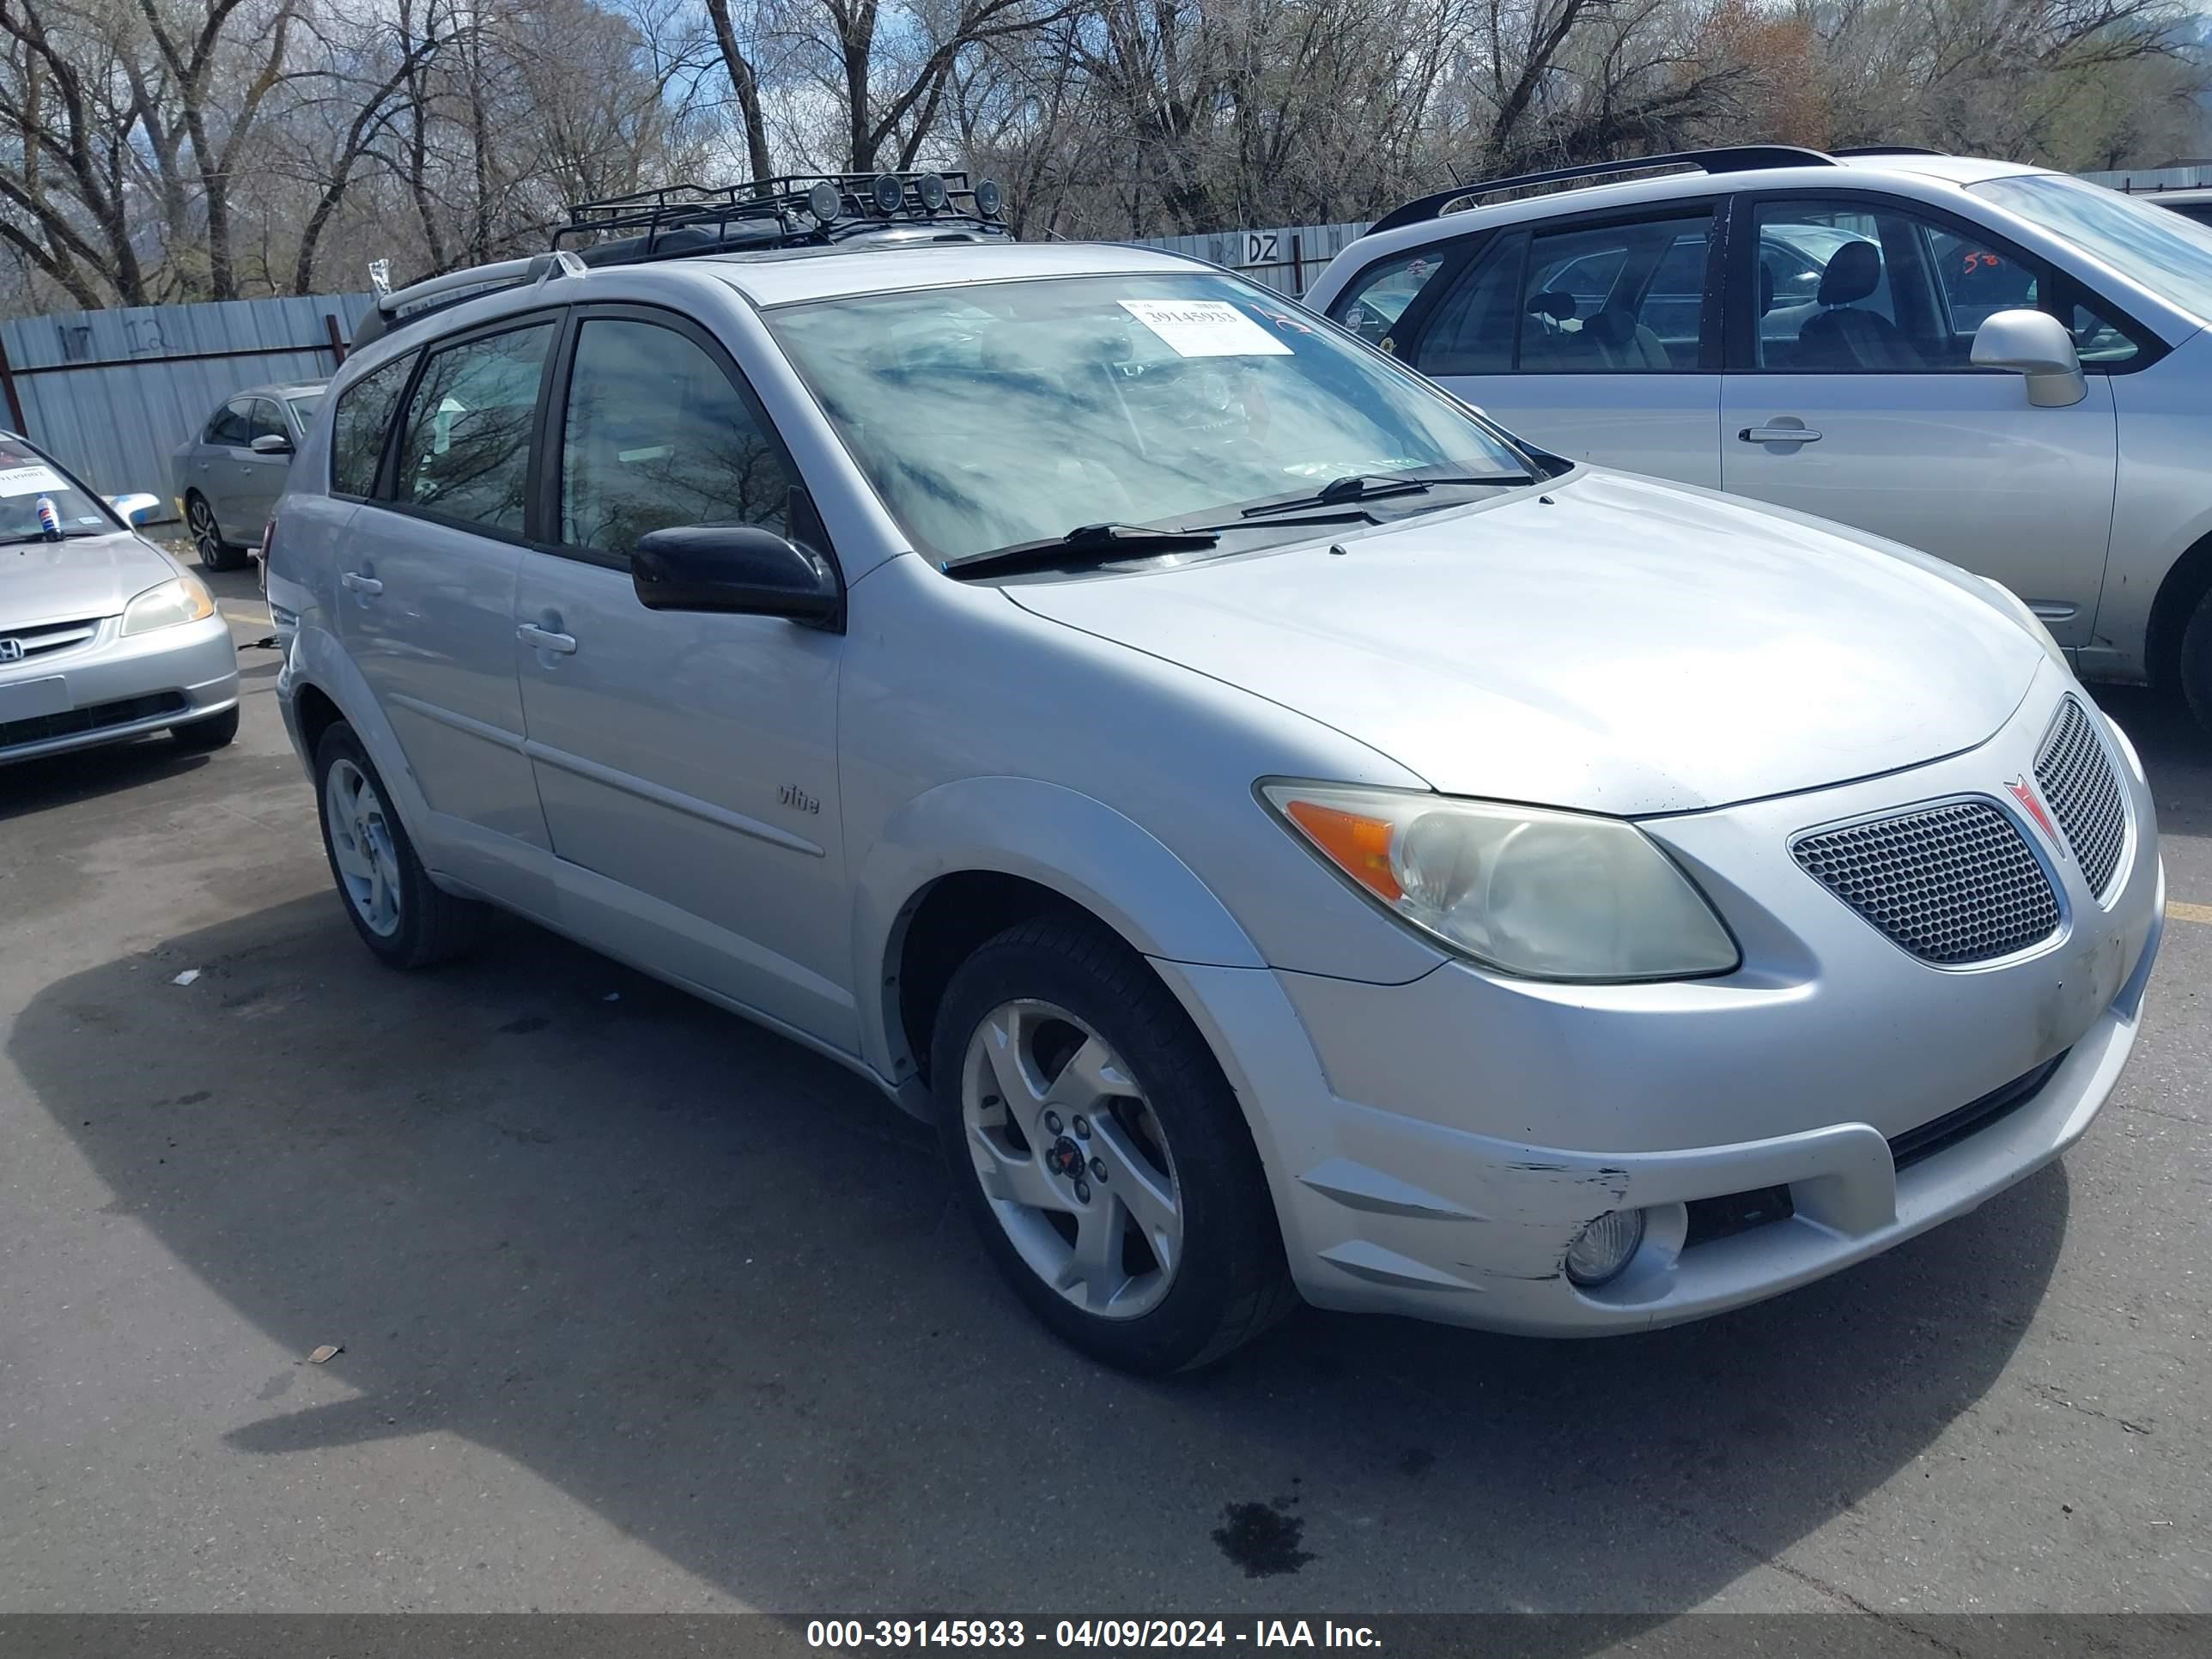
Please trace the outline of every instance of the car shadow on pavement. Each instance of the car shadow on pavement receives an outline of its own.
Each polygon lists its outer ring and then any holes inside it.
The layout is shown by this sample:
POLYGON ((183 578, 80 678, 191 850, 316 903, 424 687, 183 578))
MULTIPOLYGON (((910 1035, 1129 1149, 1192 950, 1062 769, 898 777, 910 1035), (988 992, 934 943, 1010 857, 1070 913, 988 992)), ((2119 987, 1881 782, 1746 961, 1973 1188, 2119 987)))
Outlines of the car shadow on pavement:
POLYGON ((0 769, 0 821, 142 787, 162 780, 179 777, 210 763, 211 755, 185 751, 164 732, 124 743, 100 746, 10 764, 0 769))
MULTIPOLYGON (((293 1358, 204 1423, 205 1454, 300 1460, 289 1474, 352 1488, 344 1449, 397 1437, 461 1436, 500 1451, 720 1590, 771 1611, 999 1613, 1582 1609, 1654 1615, 1711 1599, 1918 1460, 1948 1459, 1940 1438, 2002 1374, 2051 1275, 2068 1218, 2067 1178, 2055 1167, 1929 1237, 1778 1302, 1687 1329, 1598 1342, 1541 1342, 1305 1311, 1214 1373, 1157 1383, 1106 1373, 1054 1343, 998 1285, 950 1197, 932 1136, 848 1073, 797 1047, 524 924, 502 924, 472 960, 410 977, 374 965, 328 895, 267 908, 49 986, 15 1020, 7 1053, 113 1194, 103 1214, 131 1218, 293 1358), (173 990, 162 969, 183 958, 204 966, 197 983, 173 990), (344 1350, 321 1369, 299 1360, 326 1341, 344 1350)), ((1762 1595, 1834 1606, 1804 1580, 1772 1577, 1762 1595)))

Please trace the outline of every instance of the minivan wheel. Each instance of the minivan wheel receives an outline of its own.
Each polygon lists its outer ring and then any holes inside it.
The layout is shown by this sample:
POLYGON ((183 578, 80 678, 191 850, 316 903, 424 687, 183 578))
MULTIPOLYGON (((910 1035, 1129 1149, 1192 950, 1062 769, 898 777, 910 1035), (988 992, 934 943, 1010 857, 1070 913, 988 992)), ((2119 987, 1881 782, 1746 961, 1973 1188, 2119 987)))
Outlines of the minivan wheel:
POLYGON ((2179 662, 2179 678, 2189 707, 2202 728, 2212 732, 2212 591, 2208 591, 2199 602, 2184 632, 2179 662))
POLYGON ((1190 1019, 1140 956, 1103 929, 1076 921, 1042 918, 1017 925, 985 944, 956 972, 940 1004, 932 1043, 932 1079, 947 1163, 988 1253, 1030 1309, 1067 1341, 1101 1361, 1134 1371, 1158 1374, 1209 1364, 1259 1334, 1296 1305, 1271 1200, 1255 1148, 1231 1089, 1190 1019))
POLYGON ((246 562, 246 550, 223 541, 212 507, 197 491, 188 495, 185 504, 187 526, 199 561, 205 568, 214 571, 225 571, 239 568, 246 562))
POLYGON ((388 799, 384 785, 355 733, 341 720, 327 728, 316 750, 317 794, 326 854, 348 917, 370 951, 389 966, 412 969, 447 959, 474 944, 486 911, 482 904, 444 892, 430 880, 388 799))

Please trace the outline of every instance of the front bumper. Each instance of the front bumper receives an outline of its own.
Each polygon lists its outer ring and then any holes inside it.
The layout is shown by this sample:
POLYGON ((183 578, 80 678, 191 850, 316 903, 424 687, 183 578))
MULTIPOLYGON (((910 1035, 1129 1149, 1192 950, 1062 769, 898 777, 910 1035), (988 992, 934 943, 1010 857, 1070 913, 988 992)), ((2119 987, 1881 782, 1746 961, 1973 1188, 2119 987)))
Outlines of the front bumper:
POLYGON ((119 618, 105 618, 93 640, 65 650, 0 666, 0 764, 119 741, 219 714, 235 705, 240 693, 236 655, 228 624, 218 612, 208 618, 126 638, 119 635, 119 618))
POLYGON ((2051 1161, 2083 1133, 2112 1090, 2132 1045, 2162 928, 2164 890, 2150 799, 2124 741, 2111 745, 2131 815, 2125 863, 2104 902, 2094 898, 2069 856, 2054 856, 2064 919, 2049 943, 1984 969, 1941 969, 1908 956, 1797 867, 1786 849, 1796 831, 1871 811, 1968 793, 2003 799, 2005 781, 2027 775, 2062 687, 2054 670, 1995 740, 1965 756, 1860 784, 1647 824, 1716 899, 1744 944, 1744 966, 1724 979, 1638 986, 1535 985, 1455 963, 1395 988, 1291 973, 1161 965, 1212 1037, 1249 1107, 1301 1291, 1313 1303, 1542 1335, 1600 1334, 1681 1322, 1759 1300, 1851 1264, 1970 1209, 2051 1161), (1622 1275, 1595 1291, 1575 1287, 1562 1271, 1567 1245, 1597 1215, 1631 1206, 1646 1211, 1645 1242, 1622 1275), (2039 1087, 1948 1144, 1899 1168, 1891 1143, 2046 1066, 2039 1087), (1723 1199, 1778 1188, 1788 1194, 1780 1218, 1732 1231, 1709 1224, 1723 1199))

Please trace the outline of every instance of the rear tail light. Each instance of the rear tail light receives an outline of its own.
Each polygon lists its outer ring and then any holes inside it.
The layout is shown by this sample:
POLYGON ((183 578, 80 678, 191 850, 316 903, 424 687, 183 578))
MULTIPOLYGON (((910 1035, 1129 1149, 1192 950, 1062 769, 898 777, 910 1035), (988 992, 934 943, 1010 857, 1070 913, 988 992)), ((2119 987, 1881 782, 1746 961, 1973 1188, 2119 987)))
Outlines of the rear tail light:
POLYGON ((276 527, 276 518, 273 514, 265 523, 258 552, 256 556, 260 591, 265 599, 268 593, 269 581, 269 563, 276 527))

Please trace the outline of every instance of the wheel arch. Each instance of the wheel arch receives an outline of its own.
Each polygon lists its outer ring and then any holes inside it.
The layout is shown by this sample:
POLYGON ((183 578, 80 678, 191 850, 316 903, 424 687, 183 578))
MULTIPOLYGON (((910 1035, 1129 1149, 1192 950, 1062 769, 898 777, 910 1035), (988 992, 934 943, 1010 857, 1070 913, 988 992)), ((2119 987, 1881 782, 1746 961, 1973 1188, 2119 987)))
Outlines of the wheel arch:
POLYGON ((358 670, 335 638, 323 628, 303 626, 295 638, 278 684, 287 723, 312 780, 316 747, 331 725, 342 720, 352 729, 368 754, 385 787, 388 803, 417 846, 422 848, 428 806, 386 714, 358 670))
POLYGON ((2190 621, 2208 592, 2212 592, 2212 530, 2197 538, 2167 570, 2153 600, 2146 635, 2146 671, 2152 685, 2163 692, 2177 690, 2182 641, 2190 621))
POLYGON ((1060 785, 1002 776, 963 781, 929 791, 895 814, 855 873, 855 960, 863 988, 875 992, 873 1012, 862 1019, 865 1054, 911 1110, 924 1111, 928 1030, 951 973, 982 941, 1027 916, 1054 912, 1089 918, 1146 957, 1243 968, 1264 967, 1256 948, 1199 876, 1141 826, 1101 802, 1060 785))

